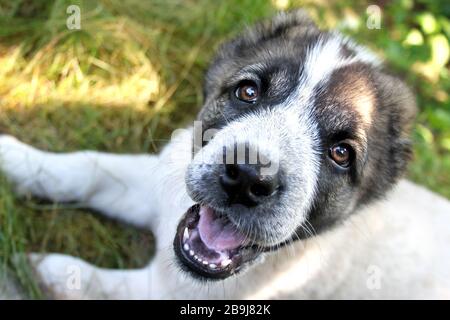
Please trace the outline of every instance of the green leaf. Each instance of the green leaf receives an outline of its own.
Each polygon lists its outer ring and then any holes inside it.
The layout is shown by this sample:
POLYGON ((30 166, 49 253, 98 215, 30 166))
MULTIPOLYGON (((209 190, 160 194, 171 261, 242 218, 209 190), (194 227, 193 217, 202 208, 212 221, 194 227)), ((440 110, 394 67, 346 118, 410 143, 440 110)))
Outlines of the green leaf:
POLYGON ((417 132, 422 139, 422 140, 428 144, 432 144, 434 140, 433 133, 428 128, 424 126, 419 124, 416 129, 417 132))
POLYGON ((442 139, 440 144, 442 148, 446 149, 446 150, 450 151, 450 138, 446 138, 442 139))
POLYGON ((434 110, 433 112, 429 112, 428 118, 429 118, 430 125, 435 129, 444 131, 449 129, 450 127, 450 113, 446 112, 441 109, 437 109, 439 110, 434 110))
POLYGON ((426 12, 421 14, 417 17, 418 22, 422 29, 425 34, 431 34, 439 31, 440 27, 436 20, 436 19, 432 13, 426 12))
POLYGON ((444 67, 447 63, 449 59, 450 55, 450 47, 447 38, 442 34, 437 34, 439 35, 435 35, 430 38, 430 42, 432 51, 432 55, 431 59, 432 63, 438 67, 444 67))
POLYGON ((403 44, 413 46, 418 46, 423 44, 424 43, 424 39, 422 33, 417 29, 412 29, 407 35, 404 41, 403 40, 403 44))

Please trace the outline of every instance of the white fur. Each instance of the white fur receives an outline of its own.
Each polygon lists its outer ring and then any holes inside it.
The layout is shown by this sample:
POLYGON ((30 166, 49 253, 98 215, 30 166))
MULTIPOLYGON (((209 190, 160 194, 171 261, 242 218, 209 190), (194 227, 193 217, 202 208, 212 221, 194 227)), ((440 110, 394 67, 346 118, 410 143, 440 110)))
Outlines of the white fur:
POLYGON ((357 45, 348 38, 346 38, 336 32, 333 37, 316 41, 313 46, 308 49, 305 62, 304 61, 305 71, 301 73, 300 83, 296 96, 305 102, 311 102, 308 104, 312 105, 314 96, 313 91, 320 82, 325 83, 333 71, 352 64, 358 62, 366 63, 377 67, 381 61, 365 48, 357 45), (344 44, 349 46, 349 48, 356 52, 356 56, 349 58, 343 57, 341 50, 344 44))
MULTIPOLYGON (((295 222, 299 223, 304 221, 306 213, 312 203, 317 186, 318 170, 320 161, 319 156, 315 151, 319 143, 316 134, 317 130, 307 112, 299 114, 297 106, 288 101, 269 110, 260 111, 242 117, 231 122, 219 131, 211 141, 194 156, 193 163, 197 164, 208 163, 223 163, 223 147, 233 150, 233 144, 243 145, 247 142, 258 155, 262 155, 271 161, 270 166, 262 169, 261 174, 275 175, 281 168, 286 176, 293 175, 289 170, 298 170, 297 174, 301 173, 302 179, 302 188, 290 187, 297 192, 292 197, 298 196, 302 199, 294 203, 298 203, 290 218, 293 223, 288 223, 278 226, 277 234, 285 235, 284 239, 273 239, 271 244, 275 245, 288 239, 295 231, 297 226, 295 222), (300 168, 297 161, 291 152, 301 153, 302 157, 302 164, 300 168), (291 141, 283 138, 288 136, 297 137, 291 141)), ((193 166, 193 178, 198 180, 208 171, 201 167, 193 166)), ((239 148, 237 152, 237 160, 239 164, 239 158, 245 159, 245 154, 241 156, 239 148)))
POLYGON ((251 271, 218 282, 200 283, 180 271, 175 265, 172 243, 180 217, 192 204, 186 193, 184 175, 190 159, 190 131, 185 131, 169 144, 158 157, 137 155, 111 155, 93 152, 86 153, 56 154, 39 151, 8 136, 0 136, 1 168, 22 193, 29 193, 58 201, 81 201, 105 214, 139 226, 152 228, 157 240, 157 254, 147 267, 137 270, 110 270, 98 268, 74 257, 57 254, 29 256, 42 283, 57 298, 177 299, 216 298, 236 299, 262 298, 450 298, 450 205, 449 201, 407 181, 401 181, 387 199, 376 203, 352 216, 342 225, 320 235, 265 255, 263 261, 252 267, 251 271))

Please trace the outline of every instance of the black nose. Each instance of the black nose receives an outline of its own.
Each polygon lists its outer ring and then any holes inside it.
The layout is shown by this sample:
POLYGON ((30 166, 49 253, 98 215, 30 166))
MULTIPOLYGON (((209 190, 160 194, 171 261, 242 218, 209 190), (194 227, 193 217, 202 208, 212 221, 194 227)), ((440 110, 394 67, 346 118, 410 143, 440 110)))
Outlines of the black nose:
POLYGON ((241 164, 227 164, 225 167, 225 172, 220 178, 220 182, 222 187, 228 196, 230 203, 238 203, 250 207, 257 205, 276 194, 279 189, 279 179, 278 174, 270 175, 262 175, 258 172, 260 171, 257 165, 241 164))

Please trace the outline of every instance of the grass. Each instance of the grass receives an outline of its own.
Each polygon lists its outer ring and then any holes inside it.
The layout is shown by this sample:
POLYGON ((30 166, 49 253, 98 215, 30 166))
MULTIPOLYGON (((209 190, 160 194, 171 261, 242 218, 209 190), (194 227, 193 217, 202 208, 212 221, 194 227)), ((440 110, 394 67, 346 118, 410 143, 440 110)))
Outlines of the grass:
MULTIPOLYGON (((246 25, 272 14, 281 8, 304 6, 323 27, 337 27, 383 55, 394 70, 406 78, 417 94, 421 110, 414 135, 416 146, 416 156, 409 173, 410 178, 450 198, 450 106, 447 92, 450 86, 448 67, 449 7, 445 2, 421 1, 399 1, 383 7, 382 29, 370 30, 365 27, 367 2, 361 1, 333 1, 239 0, 218 1, 196 0, 126 0, 73 1, 61 0, 0 0, 0 128, 26 142, 47 150, 62 151, 92 149, 116 152, 156 152, 175 129, 191 121, 202 104, 202 77, 207 64, 219 43, 237 33, 246 25), (66 25, 66 7, 75 3, 81 7, 81 30, 67 30, 66 25)), ((12 258, 19 252, 62 252, 78 256, 103 267, 127 268, 144 266, 152 254, 153 240, 149 232, 136 230, 115 222, 108 221, 83 209, 15 198, 10 187, 3 178, 0 182, 0 265, 13 270, 31 298, 41 298, 42 294, 33 282, 26 261, 12 258)))

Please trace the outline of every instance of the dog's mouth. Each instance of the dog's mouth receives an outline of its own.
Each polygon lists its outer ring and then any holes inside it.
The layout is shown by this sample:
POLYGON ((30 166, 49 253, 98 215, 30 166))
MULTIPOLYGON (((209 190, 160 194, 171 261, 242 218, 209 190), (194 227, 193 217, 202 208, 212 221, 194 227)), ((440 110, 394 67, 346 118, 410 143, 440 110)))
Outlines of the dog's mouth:
POLYGON ((240 270, 244 264, 255 259, 260 254, 261 250, 258 246, 252 245, 250 239, 245 236, 231 221, 211 208, 205 205, 197 204, 188 209, 178 226, 174 244, 176 254, 179 259, 182 268, 187 271, 193 272, 195 275, 212 279, 224 279, 234 274, 240 270))

